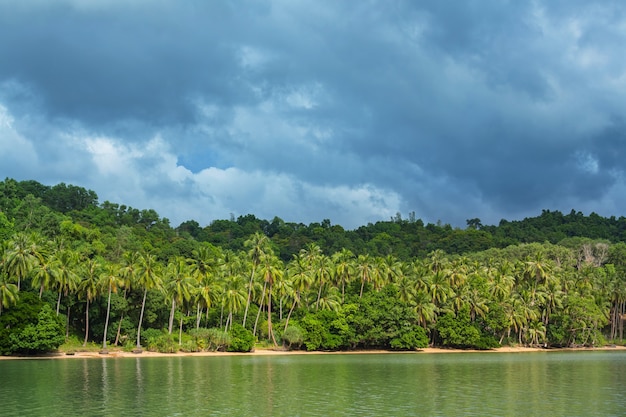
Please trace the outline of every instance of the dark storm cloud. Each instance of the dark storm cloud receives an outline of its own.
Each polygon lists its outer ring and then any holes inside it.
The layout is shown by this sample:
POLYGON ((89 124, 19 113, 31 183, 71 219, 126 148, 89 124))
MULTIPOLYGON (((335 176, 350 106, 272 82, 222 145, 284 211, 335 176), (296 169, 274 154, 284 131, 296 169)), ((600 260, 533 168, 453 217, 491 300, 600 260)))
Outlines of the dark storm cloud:
MULTIPOLYGON (((0 0, 0 101, 7 113, 6 136, 17 135, 37 149, 52 149, 53 144, 66 144, 53 152, 54 161, 42 164, 40 177, 62 181, 63 163, 70 177, 96 163, 100 173, 129 170, 125 175, 139 175, 135 185, 148 204, 159 205, 170 195, 188 203, 185 213, 192 217, 195 209, 209 204, 219 218, 226 211, 244 214, 252 209, 298 221, 314 221, 325 217, 352 227, 393 213, 414 211, 428 221, 443 220, 462 226, 465 218, 482 217, 484 223, 539 213, 543 208, 569 210, 574 203, 594 211, 619 206, 624 170, 623 110, 626 98, 626 15, 620 1, 561 2, 491 1, 284 2, 278 1, 200 2, 67 1, 22 3, 0 0), (260 175, 273 182, 273 189, 256 180, 260 175), (249 201, 260 187, 263 196, 253 203, 249 201)), ((100 183, 93 173, 92 185, 115 187, 115 181, 100 183)))

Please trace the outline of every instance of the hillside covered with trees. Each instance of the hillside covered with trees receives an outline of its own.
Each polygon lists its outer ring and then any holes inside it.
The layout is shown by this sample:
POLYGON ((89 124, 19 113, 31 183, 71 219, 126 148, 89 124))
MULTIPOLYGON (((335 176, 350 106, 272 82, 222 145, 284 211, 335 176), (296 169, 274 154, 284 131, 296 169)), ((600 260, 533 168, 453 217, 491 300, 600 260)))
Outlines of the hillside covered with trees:
POLYGON ((17 181, 8 178, 0 183, 0 354, 35 353, 53 350, 69 339, 79 339, 85 345, 92 343, 168 351, 227 350, 248 351, 258 342, 295 349, 338 350, 373 348, 409 350, 428 346, 489 348, 504 344, 562 346, 622 343, 626 302, 626 219, 544 210, 539 216, 518 221, 502 221, 497 225, 483 225, 480 219, 468 219, 464 230, 445 224, 426 224, 411 214, 347 230, 326 220, 308 225, 286 222, 281 219, 263 220, 251 215, 214 221, 206 227, 191 219, 175 227, 153 209, 138 209, 107 201, 100 203, 96 192, 72 185, 46 186, 35 181, 17 181))

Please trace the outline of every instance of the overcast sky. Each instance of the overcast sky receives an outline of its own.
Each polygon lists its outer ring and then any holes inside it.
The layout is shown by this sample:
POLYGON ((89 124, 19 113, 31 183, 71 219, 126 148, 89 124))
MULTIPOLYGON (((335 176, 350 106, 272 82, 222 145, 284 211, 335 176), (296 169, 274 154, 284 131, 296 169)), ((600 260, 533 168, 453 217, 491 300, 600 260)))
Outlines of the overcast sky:
POLYGON ((213 220, 248 214, 270 220, 276 215, 286 221, 309 223, 328 219, 349 229, 411 211, 426 222, 438 221, 465 228, 465 219, 479 217, 485 225, 541 214, 542 209, 599 213, 604 216, 626 216, 626 4, 621 0, 518 0, 442 1, 422 0, 316 1, 51 0, 0 0, 0 176, 22 180, 33 179, 50 186, 63 181, 97 191, 100 203, 107 200, 141 209, 153 208, 175 226, 191 218, 206 226, 213 220))

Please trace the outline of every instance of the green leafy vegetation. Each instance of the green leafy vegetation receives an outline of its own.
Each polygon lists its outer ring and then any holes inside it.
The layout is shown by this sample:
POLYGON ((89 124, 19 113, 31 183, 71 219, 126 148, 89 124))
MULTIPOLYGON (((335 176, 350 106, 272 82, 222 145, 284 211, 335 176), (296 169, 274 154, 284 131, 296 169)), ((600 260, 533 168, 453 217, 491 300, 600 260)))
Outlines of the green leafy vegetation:
POLYGON ((442 224, 425 224, 412 214, 347 230, 326 220, 308 225, 258 219, 253 215, 214 221, 206 227, 191 219, 174 228, 153 209, 141 210, 109 202, 99 203, 95 192, 71 185, 46 186, 33 181, 0 181, 0 354, 32 354, 56 350, 63 343, 72 350, 117 347, 126 349, 143 348, 163 352, 221 350, 249 352, 257 344, 288 349, 327 350, 379 349, 416 350, 430 345, 460 348, 488 349, 505 344, 541 346, 590 346, 623 342, 623 322, 626 315, 626 219, 544 210, 538 217, 484 226, 479 219, 469 219, 465 230, 442 224))

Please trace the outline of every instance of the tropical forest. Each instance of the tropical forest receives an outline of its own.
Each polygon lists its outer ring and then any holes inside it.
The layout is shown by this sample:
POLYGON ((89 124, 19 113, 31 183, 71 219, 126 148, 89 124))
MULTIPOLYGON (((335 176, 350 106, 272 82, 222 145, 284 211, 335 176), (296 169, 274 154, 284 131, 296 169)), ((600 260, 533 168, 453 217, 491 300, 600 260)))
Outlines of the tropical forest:
POLYGON ((479 218, 470 218, 462 228, 439 222, 426 224, 411 213, 348 230, 327 220, 309 224, 287 222, 277 217, 267 221, 250 215, 214 220, 205 226, 192 219, 175 226, 153 209, 139 209, 108 201, 100 202, 95 191, 63 183, 52 186, 7 178, 0 182, 0 355, 30 355, 63 350, 69 353, 83 349, 173 352, 224 351, 248 352, 256 348, 317 351, 382 350, 418 350, 429 346, 468 349, 490 349, 504 345, 555 348, 623 344, 623 322, 626 317, 626 218, 545 210, 533 217, 484 226, 479 218))

